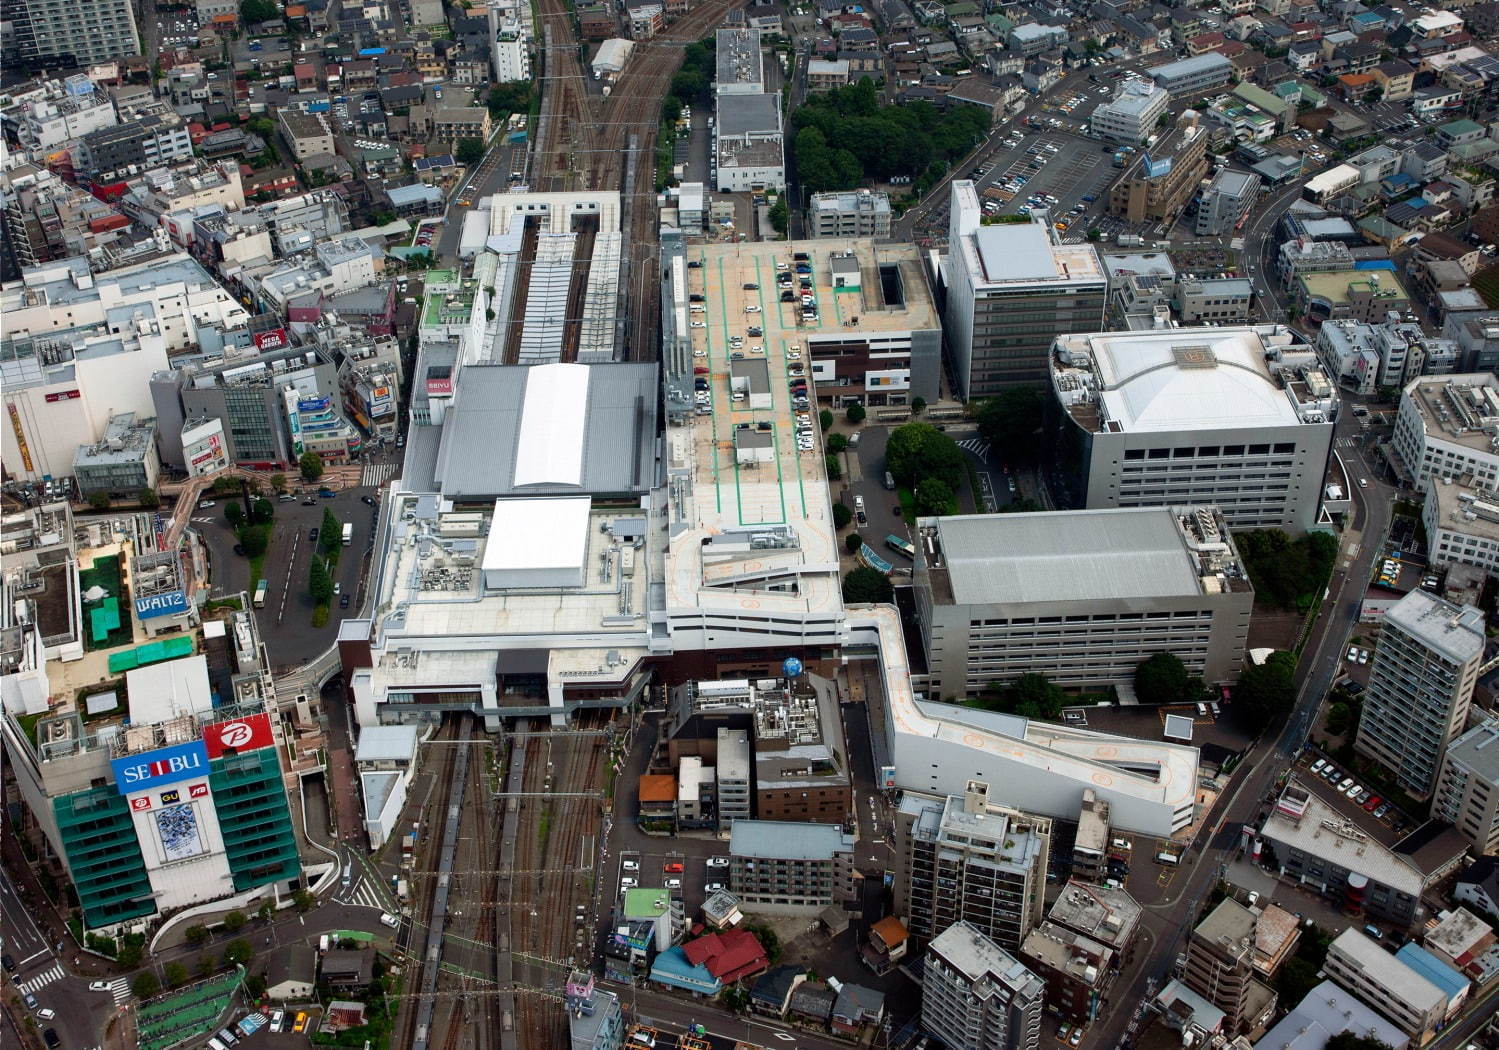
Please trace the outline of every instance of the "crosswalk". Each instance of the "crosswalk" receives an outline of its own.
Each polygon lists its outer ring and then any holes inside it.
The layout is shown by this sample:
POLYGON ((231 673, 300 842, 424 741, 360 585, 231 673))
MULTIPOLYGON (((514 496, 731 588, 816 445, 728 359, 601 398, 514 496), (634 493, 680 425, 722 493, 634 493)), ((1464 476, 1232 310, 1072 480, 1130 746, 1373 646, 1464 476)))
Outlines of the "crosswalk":
POLYGON ((64 978, 66 974, 60 965, 54 965, 49 969, 37 975, 22 982, 18 982, 16 986, 23 995, 32 994, 51 983, 64 978))
POLYGON ((990 449, 988 443, 980 438, 969 438, 956 442, 959 448, 973 453, 982 459, 987 459, 990 449))
POLYGON ((372 908, 383 911, 388 910, 390 906, 383 893, 383 889, 375 879, 366 877, 360 880, 345 903, 356 906, 372 908))
POLYGON ((118 978, 110 982, 109 990, 117 1007, 123 1005, 130 1000, 132 996, 127 979, 123 978, 118 978))
POLYGON ((390 463, 366 463, 363 467, 361 484, 366 487, 378 488, 395 475, 399 468, 398 464, 390 463))

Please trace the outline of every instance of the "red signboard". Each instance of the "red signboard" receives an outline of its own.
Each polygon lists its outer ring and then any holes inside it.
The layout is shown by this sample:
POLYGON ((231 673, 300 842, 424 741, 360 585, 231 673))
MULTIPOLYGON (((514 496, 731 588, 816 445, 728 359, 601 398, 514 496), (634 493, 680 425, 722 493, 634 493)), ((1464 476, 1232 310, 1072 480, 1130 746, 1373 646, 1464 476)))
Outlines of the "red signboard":
POLYGON ((73 400, 81 398, 81 392, 77 389, 72 390, 45 394, 45 401, 48 403, 54 403, 73 400))
POLYGON ((130 800, 131 809, 135 811, 141 811, 150 809, 152 805, 149 795, 144 795, 130 800))
POLYGON ((210 759, 221 757, 227 750, 242 753, 272 745, 273 739, 269 716, 262 713, 245 718, 211 725, 204 729, 204 742, 210 759))
POLYGON ((207 797, 210 786, 205 783, 192 784, 189 788, 189 798, 195 798, 207 797))
POLYGON ((279 349, 288 345, 285 328, 277 328, 253 334, 253 340, 258 350, 265 351, 279 349))
POLYGON ((429 395, 445 395, 452 393, 452 382, 450 378, 430 378, 426 380, 426 388, 429 395))

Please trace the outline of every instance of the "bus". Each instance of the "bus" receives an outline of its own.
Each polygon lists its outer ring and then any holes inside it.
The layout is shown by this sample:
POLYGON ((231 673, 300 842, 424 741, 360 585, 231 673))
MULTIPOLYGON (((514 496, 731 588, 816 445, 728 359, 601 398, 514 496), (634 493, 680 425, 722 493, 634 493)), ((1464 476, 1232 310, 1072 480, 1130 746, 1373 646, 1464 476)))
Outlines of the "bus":
POLYGON ((353 531, 353 527, 352 523, 345 523, 342 527, 342 545, 346 547, 350 546, 352 542, 353 531))
POLYGON ((916 553, 914 546, 908 541, 898 536, 891 534, 886 537, 885 541, 887 546, 913 560, 916 553))
POLYGON ((253 597, 253 607, 258 608, 264 607, 268 588, 268 580, 262 579, 257 582, 253 597))

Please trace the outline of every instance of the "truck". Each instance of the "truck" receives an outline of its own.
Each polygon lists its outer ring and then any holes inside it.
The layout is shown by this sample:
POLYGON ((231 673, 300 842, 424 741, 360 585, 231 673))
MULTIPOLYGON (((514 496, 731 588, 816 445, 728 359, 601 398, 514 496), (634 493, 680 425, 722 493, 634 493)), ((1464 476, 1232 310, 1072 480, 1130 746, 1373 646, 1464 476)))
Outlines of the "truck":
POLYGON ((268 587, 268 580, 262 579, 257 582, 253 597, 253 607, 258 608, 264 607, 266 599, 268 587))
POLYGON ((350 546, 352 542, 353 532, 353 527, 352 523, 344 523, 342 527, 342 545, 346 547, 350 546))
POLYGON ((1123 247, 1138 247, 1144 245, 1144 239, 1141 235, 1121 233, 1116 236, 1116 243, 1123 247))

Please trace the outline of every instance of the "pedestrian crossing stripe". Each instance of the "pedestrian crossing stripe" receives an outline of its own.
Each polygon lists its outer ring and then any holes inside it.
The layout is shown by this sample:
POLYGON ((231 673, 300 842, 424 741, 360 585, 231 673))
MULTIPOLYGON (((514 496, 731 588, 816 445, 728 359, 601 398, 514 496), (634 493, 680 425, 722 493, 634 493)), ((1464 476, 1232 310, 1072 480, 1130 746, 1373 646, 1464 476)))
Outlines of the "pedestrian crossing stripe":
POLYGON ((109 988, 116 1006, 124 1005, 132 996, 128 981, 124 978, 118 978, 111 982, 109 988))
POLYGON ((61 979, 66 976, 60 965, 54 965, 52 968, 32 978, 16 984, 23 995, 32 994, 51 983, 61 979))
POLYGON ((372 464, 364 464, 361 477, 361 484, 365 487, 378 488, 395 475, 399 468, 397 464, 389 463, 372 464))
POLYGON ((347 903, 354 906, 368 907, 383 911, 388 909, 388 902, 381 891, 381 887, 372 878, 365 878, 357 885, 347 903))

